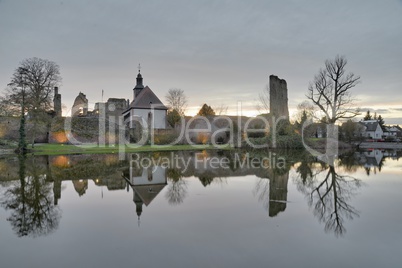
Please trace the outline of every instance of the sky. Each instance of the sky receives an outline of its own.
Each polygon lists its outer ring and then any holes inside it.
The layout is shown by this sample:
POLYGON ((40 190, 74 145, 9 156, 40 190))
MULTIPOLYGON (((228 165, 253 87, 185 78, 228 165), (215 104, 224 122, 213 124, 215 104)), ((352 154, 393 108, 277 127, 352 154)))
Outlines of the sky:
POLYGON ((240 101, 244 115, 256 115, 258 97, 268 83, 269 75, 274 74, 287 81, 290 113, 294 112, 298 104, 306 100, 307 87, 327 59, 334 59, 336 55, 343 55, 348 59, 347 70, 361 76, 361 83, 352 89, 352 94, 357 98, 356 107, 381 114, 387 124, 402 124, 402 0, 350 0, 342 1, 312 0, 308 1, 226 0, 217 1, 207 0, 123 0, 119 1, 83 0, 56 1, 52 0, 0 0, 0 90, 5 89, 13 72, 23 59, 37 57, 54 61, 60 66, 62 81, 59 91, 62 95, 62 102, 69 110, 80 91, 87 95, 90 105, 100 101, 110 98, 124 98, 132 100, 139 62, 144 81, 164 102, 167 91, 171 88, 181 88, 188 98, 187 115, 195 114, 204 102, 213 107, 227 106, 229 114, 234 114, 240 101))

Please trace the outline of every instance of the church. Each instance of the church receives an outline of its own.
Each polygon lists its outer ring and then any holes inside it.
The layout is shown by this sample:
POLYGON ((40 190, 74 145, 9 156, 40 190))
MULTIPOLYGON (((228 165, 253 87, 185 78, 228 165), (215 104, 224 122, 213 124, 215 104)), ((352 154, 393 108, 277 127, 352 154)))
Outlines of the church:
POLYGON ((136 85, 133 90, 133 100, 128 107, 123 113, 124 122, 129 124, 128 125, 130 129, 135 128, 136 122, 140 122, 142 117, 143 121, 147 122, 149 128, 158 129, 166 129, 167 122, 166 119, 168 109, 148 86, 144 87, 143 83, 143 79, 139 69, 139 71, 136 80, 136 85))

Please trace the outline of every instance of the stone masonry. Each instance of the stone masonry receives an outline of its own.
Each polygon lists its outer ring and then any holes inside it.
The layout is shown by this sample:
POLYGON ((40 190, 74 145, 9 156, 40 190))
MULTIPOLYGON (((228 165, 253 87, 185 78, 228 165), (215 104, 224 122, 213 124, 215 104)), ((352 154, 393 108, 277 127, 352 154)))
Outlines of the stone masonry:
POLYGON ((287 84, 285 80, 281 79, 274 75, 270 75, 269 79, 270 97, 270 112, 271 116, 275 116, 277 118, 281 116, 286 116, 284 117, 289 118, 288 102, 288 95, 287 84))

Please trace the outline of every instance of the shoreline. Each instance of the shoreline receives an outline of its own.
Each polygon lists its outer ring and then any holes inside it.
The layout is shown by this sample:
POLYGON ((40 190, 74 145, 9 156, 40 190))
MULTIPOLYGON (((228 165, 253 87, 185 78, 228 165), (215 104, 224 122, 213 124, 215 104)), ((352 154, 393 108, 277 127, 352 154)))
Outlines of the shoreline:
POLYGON ((357 143, 358 148, 363 149, 402 149, 402 143, 390 142, 364 142, 359 145, 357 143))

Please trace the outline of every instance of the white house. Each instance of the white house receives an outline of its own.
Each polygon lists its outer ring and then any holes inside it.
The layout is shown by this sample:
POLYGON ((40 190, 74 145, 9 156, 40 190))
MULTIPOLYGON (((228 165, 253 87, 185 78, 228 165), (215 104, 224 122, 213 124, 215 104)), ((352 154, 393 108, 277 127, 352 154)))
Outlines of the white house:
POLYGON ((381 139, 384 134, 384 133, 378 121, 376 120, 368 120, 364 121, 358 122, 363 125, 363 129, 362 133, 361 133, 363 137, 374 139, 381 139))
POLYGON ((386 126, 385 128, 384 135, 388 137, 400 137, 402 136, 402 132, 399 126, 386 126))
POLYGON ((142 76, 139 71, 137 78, 137 83, 134 89, 134 98, 127 110, 126 109, 123 113, 124 122, 129 122, 129 128, 135 128, 137 121, 138 123, 141 119, 148 124, 148 127, 155 129, 166 129, 166 117, 168 108, 164 105, 151 89, 147 86, 143 87, 143 80, 142 76))

